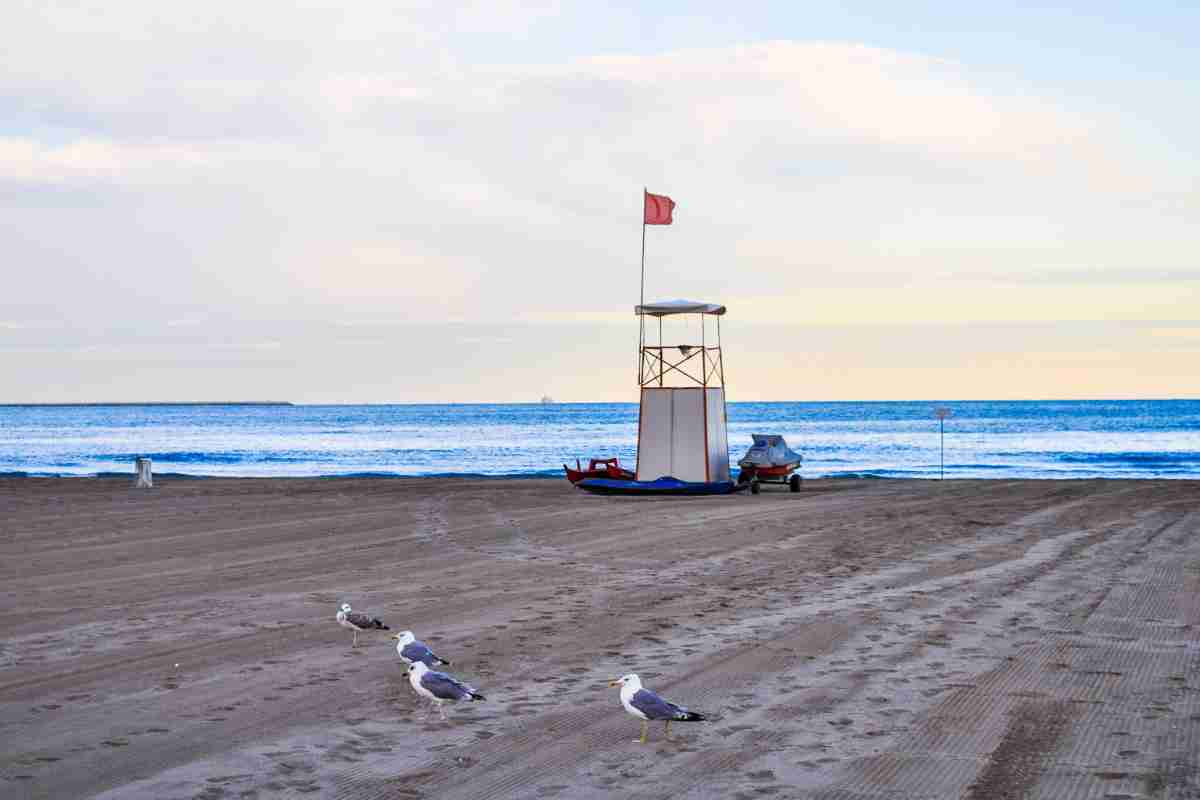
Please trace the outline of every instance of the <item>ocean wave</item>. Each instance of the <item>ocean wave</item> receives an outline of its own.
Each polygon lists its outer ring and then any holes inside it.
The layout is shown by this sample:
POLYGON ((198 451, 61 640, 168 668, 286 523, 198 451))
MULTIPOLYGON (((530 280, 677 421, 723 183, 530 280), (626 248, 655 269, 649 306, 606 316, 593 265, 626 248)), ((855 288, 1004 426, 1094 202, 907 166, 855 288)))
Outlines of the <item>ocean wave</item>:
POLYGON ((1119 451, 1107 452, 1061 451, 1039 454, 1054 460, 1071 464, 1104 465, 1129 465, 1142 467, 1146 466, 1186 468, 1200 466, 1200 451, 1119 451))
MULTIPOLYGON (((491 473, 469 472, 408 473, 380 471, 365 471, 319 474, 288 475, 228 474, 207 473, 153 472, 154 480, 239 479, 329 480, 338 479, 468 479, 497 480, 561 478, 563 474, 560 468, 556 471, 544 470, 529 472, 503 472, 491 473)), ((0 471, 0 478, 52 478, 135 479, 134 471, 124 472, 102 471, 82 473, 76 472, 30 471, 0 471)))
MULTIPOLYGON (((170 451, 98 453, 90 457, 91 462, 116 463, 132 463, 138 458, 149 458, 152 462, 171 464, 251 465, 260 464, 311 464, 334 463, 384 461, 391 459, 432 459, 448 457, 464 458, 466 454, 463 449, 429 448, 364 448, 350 452, 304 449, 278 450, 170 451)), ((79 462, 70 463, 62 462, 54 466, 79 466, 79 462)))
MULTIPOLYGON (((947 468, 957 470, 955 471, 968 470, 1000 471, 1017 469, 1019 468, 1011 464, 979 463, 962 463, 956 462, 952 464, 948 463, 947 468)), ((928 469, 932 471, 937 471, 937 466, 932 466, 928 469)))
MULTIPOLYGON (((154 471, 153 476, 154 480, 167 479, 206 479, 220 477, 222 476, 171 472, 162 472, 154 471)), ((123 472, 99 471, 83 477, 89 477, 109 479, 116 478, 124 478, 132 480, 136 474, 132 472, 123 472)), ((74 474, 60 477, 76 477, 74 474)))
POLYGON ((251 453, 232 451, 220 452, 198 451, 160 451, 158 452, 140 452, 98 453, 93 457, 95 461, 110 462, 132 462, 139 458, 148 458, 152 461, 171 463, 190 463, 237 464, 262 458, 251 453))
POLYGON ((855 479, 889 479, 891 476, 873 472, 859 472, 848 471, 844 472, 835 472, 827 473, 813 477, 830 478, 855 479))
POLYGON ((340 473, 312 476, 321 479, 385 478, 460 479, 534 479, 564 477, 561 468, 557 470, 542 470, 526 472, 492 473, 466 472, 408 473, 377 471, 369 471, 340 473))
MULTIPOLYGON (((97 479, 113 479, 118 478, 132 480, 136 477, 132 470, 128 472, 100 471, 90 472, 60 472, 48 470, 40 470, 38 471, 0 471, 0 479, 7 478, 74 478, 97 479)), ((205 475, 155 471, 153 475, 154 479, 189 479, 222 477, 215 475, 205 475)))

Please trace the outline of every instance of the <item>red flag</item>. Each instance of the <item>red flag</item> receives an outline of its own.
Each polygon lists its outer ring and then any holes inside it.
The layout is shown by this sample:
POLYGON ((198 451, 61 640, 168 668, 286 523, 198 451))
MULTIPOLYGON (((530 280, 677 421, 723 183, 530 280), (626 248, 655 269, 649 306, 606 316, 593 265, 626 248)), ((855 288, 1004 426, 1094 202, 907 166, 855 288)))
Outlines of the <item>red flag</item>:
POLYGON ((676 203, 667 196, 652 194, 644 191, 644 225, 668 225, 672 223, 672 213, 676 203))

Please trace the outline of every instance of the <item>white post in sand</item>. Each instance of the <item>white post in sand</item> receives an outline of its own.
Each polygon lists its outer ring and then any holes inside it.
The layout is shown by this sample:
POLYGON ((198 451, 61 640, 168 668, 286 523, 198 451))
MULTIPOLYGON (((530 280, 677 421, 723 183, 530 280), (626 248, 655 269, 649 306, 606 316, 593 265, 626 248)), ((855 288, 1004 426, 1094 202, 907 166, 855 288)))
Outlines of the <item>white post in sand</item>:
POLYGON ((151 459, 139 457, 135 462, 136 479, 134 484, 135 488, 151 488, 153 485, 151 459))

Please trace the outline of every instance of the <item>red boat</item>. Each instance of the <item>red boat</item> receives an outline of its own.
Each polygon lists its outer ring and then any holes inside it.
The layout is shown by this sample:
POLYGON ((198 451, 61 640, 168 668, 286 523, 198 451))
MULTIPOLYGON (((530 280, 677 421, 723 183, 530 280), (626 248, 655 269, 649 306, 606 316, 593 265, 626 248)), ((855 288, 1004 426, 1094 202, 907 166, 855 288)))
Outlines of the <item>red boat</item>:
POLYGON ((564 464, 567 479, 574 485, 586 478, 607 478, 617 480, 635 480, 634 473, 621 467, 617 458, 605 459, 590 459, 587 469, 583 469, 578 458, 576 468, 572 469, 564 464))

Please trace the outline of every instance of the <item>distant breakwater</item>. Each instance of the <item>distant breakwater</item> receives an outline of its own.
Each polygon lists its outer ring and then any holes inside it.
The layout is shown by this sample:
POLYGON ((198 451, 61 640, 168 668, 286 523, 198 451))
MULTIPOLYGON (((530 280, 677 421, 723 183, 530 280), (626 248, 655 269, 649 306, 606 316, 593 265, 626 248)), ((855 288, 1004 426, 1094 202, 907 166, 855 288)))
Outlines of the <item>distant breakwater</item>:
POLYGON ((66 403, 0 403, 0 408, 76 408, 137 407, 202 407, 206 406, 225 407, 287 407, 296 405, 289 401, 161 401, 159 402, 88 402, 66 403))

